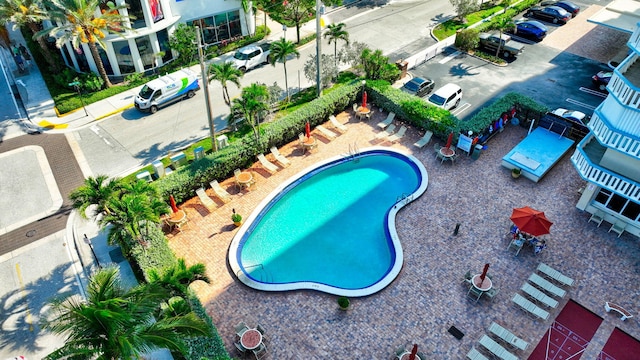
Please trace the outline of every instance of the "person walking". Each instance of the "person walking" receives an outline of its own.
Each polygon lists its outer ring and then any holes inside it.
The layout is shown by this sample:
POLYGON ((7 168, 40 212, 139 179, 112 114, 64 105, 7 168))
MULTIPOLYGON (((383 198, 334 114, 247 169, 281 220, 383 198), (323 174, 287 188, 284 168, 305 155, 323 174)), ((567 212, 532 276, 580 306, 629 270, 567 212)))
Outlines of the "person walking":
POLYGON ((18 53, 18 54, 14 56, 14 58, 18 67, 18 70, 20 74, 24 73, 25 69, 24 59, 23 59, 22 55, 18 53))
POLYGON ((19 48, 20 53, 25 61, 26 63, 26 67, 29 68, 31 67, 31 56, 26 47, 22 44, 20 44, 18 48, 19 48))

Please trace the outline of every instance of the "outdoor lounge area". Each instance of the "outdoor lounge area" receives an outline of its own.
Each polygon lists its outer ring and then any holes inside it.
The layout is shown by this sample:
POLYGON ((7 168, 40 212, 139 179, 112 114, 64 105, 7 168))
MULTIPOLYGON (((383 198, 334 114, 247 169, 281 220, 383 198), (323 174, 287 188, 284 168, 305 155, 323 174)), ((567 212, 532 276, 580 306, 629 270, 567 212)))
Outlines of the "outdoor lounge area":
MULTIPOLYGON (((241 357, 234 343, 239 342, 235 327, 240 321, 253 326, 259 323, 268 325, 268 359, 318 358, 327 359, 359 358, 368 359, 393 359, 400 345, 418 343, 420 354, 429 359, 464 359, 473 347, 489 358, 485 346, 479 343, 494 321, 530 346, 512 349, 492 335, 496 342, 519 358, 526 359, 544 338, 549 327, 568 302, 575 301, 603 319, 582 355, 583 359, 596 359, 616 327, 637 339, 640 335, 635 317, 624 321, 604 309, 605 302, 615 303, 634 313, 638 310, 638 290, 631 285, 637 282, 640 251, 637 238, 627 233, 618 236, 608 226, 596 227, 589 223, 590 215, 574 208, 579 195, 574 189, 584 184, 566 157, 561 158, 540 183, 515 180, 501 166, 502 157, 526 136, 526 129, 510 126, 494 139, 476 162, 460 151, 455 166, 442 166, 431 145, 420 148, 412 145, 424 134, 408 124, 405 136, 397 142, 383 144, 416 156, 429 172, 429 189, 398 213, 396 226, 403 253, 403 267, 397 278, 380 292, 363 298, 351 298, 351 307, 345 311, 338 308, 336 296, 310 290, 283 292, 262 292, 243 285, 227 267, 228 247, 237 231, 230 218, 233 209, 247 218, 265 197, 286 180, 320 160, 347 153, 355 145, 362 150, 378 143, 373 139, 380 130, 376 125, 387 118, 388 113, 375 111, 369 121, 358 121, 350 108, 335 117, 349 129, 330 141, 314 129, 310 133, 316 138, 317 148, 304 152, 298 148, 298 140, 276 149, 291 164, 271 174, 257 161, 248 169, 255 182, 250 191, 239 190, 233 177, 218 181, 231 198, 226 203, 217 199, 210 187, 206 190, 219 207, 209 213, 201 204, 197 196, 179 206, 189 216, 189 226, 182 231, 169 234, 169 246, 189 263, 203 262, 212 284, 195 283, 192 287, 204 304, 232 356, 241 357), (552 249, 535 256, 532 251, 523 251, 516 257, 507 249, 510 239, 505 235, 512 210, 525 206, 541 210, 555 223, 551 229, 552 249), (533 320, 512 301, 514 294, 533 300, 521 289, 533 273, 567 293, 562 296, 551 296, 559 305, 543 308, 549 315, 547 320, 533 320), (478 302, 470 301, 466 289, 460 283, 467 269, 478 275, 486 262, 491 264, 489 273, 501 291, 491 300, 483 296, 478 302), (541 262, 574 281, 571 286, 563 286, 538 268, 541 262), (446 331, 453 325, 463 333, 459 339, 446 331), (455 224, 460 224, 459 231, 454 235, 455 224), (495 187, 500 186, 499 197, 495 187)), ((266 160, 277 163, 272 153, 265 153, 266 160)), ((446 139, 431 139, 435 143, 445 144, 446 139)), ((396 116, 394 121, 400 128, 402 120, 396 116)), ((334 129, 328 118, 325 127, 334 129)), ((297 226, 304 227, 303 217, 297 226)), ((245 358, 255 358, 251 352, 245 358)))

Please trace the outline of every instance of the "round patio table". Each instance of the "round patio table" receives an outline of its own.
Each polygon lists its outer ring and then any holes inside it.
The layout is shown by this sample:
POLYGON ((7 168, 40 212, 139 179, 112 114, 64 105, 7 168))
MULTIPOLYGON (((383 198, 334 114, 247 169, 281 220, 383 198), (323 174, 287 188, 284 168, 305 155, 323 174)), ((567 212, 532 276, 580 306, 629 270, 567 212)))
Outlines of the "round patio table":
POLYGON ((169 223, 174 225, 179 223, 183 221, 185 219, 186 215, 187 214, 183 211, 185 210, 179 210, 179 211, 172 214, 167 220, 169 223))
POLYGON ((439 150, 440 153, 443 157, 447 158, 451 157, 455 155, 455 151, 453 149, 445 147, 443 147, 439 150))
MULTIPOLYGON (((409 360, 410 358, 410 352, 404 352, 406 353, 402 353, 398 358, 401 360, 409 360)), ((421 359, 416 353, 415 358, 417 360, 427 360, 425 359, 421 359)))
POLYGON ((241 345, 247 349, 252 350, 258 347, 262 341, 262 334, 256 329, 247 329, 242 335, 240 341, 241 345))
POLYGON ((241 184, 247 184, 251 182, 252 178, 252 174, 249 172, 241 172, 237 177, 237 181, 241 184))
POLYGON ((492 287, 492 283, 491 279, 487 276, 486 275, 484 281, 480 280, 481 274, 477 274, 472 277, 472 285, 477 289, 481 291, 485 292, 491 289, 492 287))

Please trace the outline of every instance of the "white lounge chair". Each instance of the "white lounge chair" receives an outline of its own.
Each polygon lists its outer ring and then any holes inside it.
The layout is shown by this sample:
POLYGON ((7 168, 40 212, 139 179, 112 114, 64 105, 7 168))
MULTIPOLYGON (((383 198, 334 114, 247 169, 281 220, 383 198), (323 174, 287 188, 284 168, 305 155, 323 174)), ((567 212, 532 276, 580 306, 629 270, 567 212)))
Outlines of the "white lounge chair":
POLYGON ((488 336, 484 334, 479 341, 479 343, 493 354, 499 358, 505 360, 518 360, 518 357, 511 353, 501 345, 497 342, 488 336))
POLYGON ((317 125, 316 127, 317 131, 318 129, 322 135, 323 136, 330 140, 335 139, 337 136, 337 134, 328 129, 321 125, 317 125))
POLYGON ((273 155, 274 155, 276 162, 278 162, 280 166, 285 167, 289 166, 291 164, 289 160, 285 157, 280 154, 278 149, 274 146, 273 148, 272 146, 270 150, 273 155))
POLYGON ((522 291, 527 294, 534 299, 538 301, 548 307, 555 308, 558 306, 558 301, 552 298, 528 283, 526 281, 521 288, 522 291))
POLYGON ((562 298, 566 295, 566 291, 553 284, 547 280, 538 275, 534 273, 530 275, 528 280, 533 284, 548 292, 549 293, 561 298, 562 298))
POLYGON ((466 355, 468 359, 473 360, 489 360, 489 358, 487 357, 479 351, 474 347, 472 347, 470 351, 466 355))
POLYGON ((426 131, 425 135, 415 143, 414 142, 414 146, 419 147, 417 148, 422 148, 431 140, 433 133, 430 131, 426 131))
POLYGON ((537 270, 545 275, 550 278, 564 285, 573 286, 575 282, 574 279, 570 278, 567 276, 547 265, 543 263, 540 263, 537 268, 537 270))
POLYGON ((268 160, 266 158, 263 154, 258 154, 258 159, 261 164, 266 170, 272 174, 276 172, 278 170, 277 166, 272 163, 268 160))
POLYGON ((386 137, 391 136, 395 130, 396 126, 394 124, 390 124, 386 129, 376 134, 375 139, 382 139, 386 137))
POLYGON ((377 124, 378 127, 382 129, 384 129, 391 124, 395 117, 395 113, 394 112, 390 112, 385 120, 382 121, 377 124))
POLYGON ((494 322, 493 321, 489 328, 489 331, 494 334, 507 343, 519 349, 524 350, 529 346, 529 343, 521 339, 500 325, 494 322))
POLYGON ((530 315, 534 317, 540 318, 546 320, 549 316, 549 312, 542 309, 521 295, 516 293, 512 299, 513 302, 530 315))
POLYGON ((232 199, 230 194, 224 189, 220 185, 217 180, 214 180, 210 182, 210 184, 216 196, 217 197, 221 200, 226 203, 230 202, 232 199))
POLYGON ((330 121, 333 126, 338 130, 343 133, 347 131, 348 129, 344 124, 340 123, 334 115, 331 115, 329 118, 330 121))
POLYGON ((407 130, 408 129, 404 126, 401 126, 397 133, 391 135, 386 139, 391 142, 395 142, 398 141, 404 137, 407 130))
POLYGON ((209 212, 211 212, 217 208, 217 206, 215 202, 207 195, 204 188, 200 188, 196 190, 196 194, 197 194, 201 203, 207 208, 209 212))

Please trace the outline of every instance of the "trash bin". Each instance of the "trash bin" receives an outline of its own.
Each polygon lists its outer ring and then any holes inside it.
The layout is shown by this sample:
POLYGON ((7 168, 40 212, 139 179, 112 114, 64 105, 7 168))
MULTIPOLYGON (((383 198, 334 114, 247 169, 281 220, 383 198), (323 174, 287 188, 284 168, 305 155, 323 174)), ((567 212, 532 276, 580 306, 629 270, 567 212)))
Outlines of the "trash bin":
POLYGON ((161 178, 165 176, 165 169, 163 163, 160 161, 154 161, 152 164, 157 177, 160 178, 161 178))
POLYGON ((471 156, 473 160, 477 160, 478 159, 483 148, 481 144, 480 146, 479 144, 475 146, 473 151, 471 155, 471 156))
POLYGON ((194 149, 194 156, 195 160, 198 160, 203 158, 204 156, 204 148, 201 146, 199 146, 194 149))

